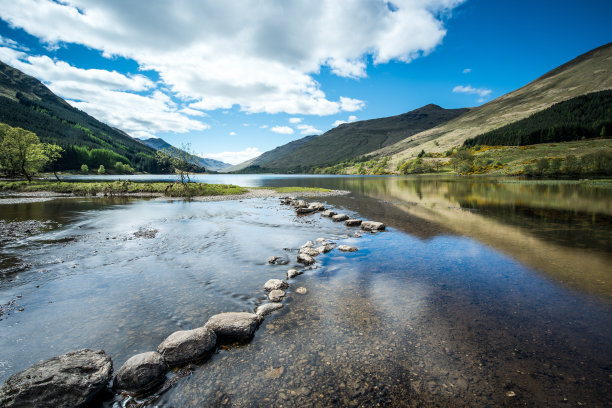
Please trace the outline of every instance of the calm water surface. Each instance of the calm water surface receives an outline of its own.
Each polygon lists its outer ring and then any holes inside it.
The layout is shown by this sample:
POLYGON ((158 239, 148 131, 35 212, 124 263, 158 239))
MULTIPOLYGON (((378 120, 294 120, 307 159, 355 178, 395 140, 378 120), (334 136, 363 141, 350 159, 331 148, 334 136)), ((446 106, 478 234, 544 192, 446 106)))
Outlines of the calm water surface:
MULTIPOLYGON (((153 350, 172 331, 200 327, 213 314, 226 311, 251 311, 266 300, 262 285, 269 278, 282 278, 302 244, 319 236, 361 248, 357 253, 330 252, 317 258, 317 266, 292 281, 284 310, 267 318, 249 345, 218 351, 154 402, 166 407, 232 406, 540 406, 611 406, 612 394, 612 190, 565 183, 531 183, 459 178, 447 179, 379 177, 233 176, 203 176, 200 181, 251 186, 314 186, 347 190, 350 194, 319 199, 355 217, 384 221, 389 231, 354 238, 353 230, 316 215, 300 217, 273 198, 215 202, 193 202, 154 200, 64 199, 22 204, 0 204, 0 219, 4 226, 0 248, 0 381, 42 359, 83 347, 102 348, 112 356, 116 370, 132 354, 153 350), (289 266, 267 265, 267 257, 280 254, 292 259, 289 266), (7 224, 26 220, 44 221, 13 233, 7 224), (140 230, 158 230, 153 239, 133 235, 140 230), (308 290, 303 296, 294 291, 300 285, 308 290)), ((110 397, 101 405, 121 404, 110 397)))

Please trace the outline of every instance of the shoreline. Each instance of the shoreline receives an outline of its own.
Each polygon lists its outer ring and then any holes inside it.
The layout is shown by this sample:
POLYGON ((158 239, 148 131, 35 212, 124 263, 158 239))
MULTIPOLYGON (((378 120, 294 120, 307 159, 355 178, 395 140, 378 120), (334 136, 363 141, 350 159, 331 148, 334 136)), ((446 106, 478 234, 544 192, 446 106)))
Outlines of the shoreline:
POLYGON ((349 194, 351 192, 344 190, 334 190, 320 191, 304 190, 300 191, 299 189, 280 192, 270 188, 243 188, 247 191, 240 194, 231 194, 203 195, 187 197, 177 197, 167 196, 162 193, 144 192, 121 192, 110 194, 88 194, 62 193, 45 190, 37 191, 12 192, 0 191, 0 205, 22 204, 48 201, 60 198, 149 198, 159 200, 170 200, 174 201, 181 200, 204 202, 223 201, 273 197, 278 198, 293 194, 302 197, 323 197, 349 194))

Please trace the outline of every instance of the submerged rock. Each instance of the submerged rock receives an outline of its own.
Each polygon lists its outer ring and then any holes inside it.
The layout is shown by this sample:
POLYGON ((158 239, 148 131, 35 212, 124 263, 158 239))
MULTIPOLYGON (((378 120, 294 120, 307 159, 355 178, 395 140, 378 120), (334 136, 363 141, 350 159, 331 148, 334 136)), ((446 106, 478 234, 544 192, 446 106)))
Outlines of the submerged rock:
POLYGON ((311 265, 315 263, 315 259, 311 256, 307 254, 303 253, 299 253, 297 256, 297 261, 305 265, 311 265))
POLYGON ((365 230, 366 231, 381 231, 386 229, 386 225, 381 222, 369 221, 365 221, 361 223, 361 229, 365 230))
POLYGON ((272 302, 280 302, 286 296, 286 292, 285 292, 282 290, 272 290, 268 295, 268 300, 272 302))
POLYGON ((333 211, 329 210, 326 210, 321 213, 321 216, 325 217, 329 217, 330 218, 335 215, 337 215, 337 213, 333 211))
POLYGON ((361 225, 362 221, 363 220, 357 219, 349 219, 345 221, 345 225, 348 226, 357 226, 361 225))
POLYGON ((340 251, 347 252, 354 252, 358 250, 356 247, 347 245, 339 245, 338 248, 340 251))
POLYGON ((280 256, 272 256, 268 258, 267 262, 270 264, 284 265, 289 263, 288 260, 287 260, 280 256))
POLYGON ((282 280, 278 279, 270 279, 264 284, 264 288, 266 291, 270 291, 274 290, 287 288, 289 286, 288 283, 282 280))
POLYGON ((281 303, 269 303, 261 305, 256 309, 255 313, 259 316, 263 317, 268 315, 274 311, 278 310, 284 307, 285 306, 281 303))
POLYGON ((87 405, 99 391, 103 389, 110 380, 112 375, 112 360, 103 350, 82 349, 77 351, 73 351, 38 363, 10 377, 0 388, 0 407, 82 407, 87 405))
POLYGON ((203 327, 191 330, 182 330, 173 333, 169 336, 158 346, 157 350, 163 357, 167 364, 171 366, 183 364, 193 360, 197 360, 207 355, 215 348, 216 342, 216 335, 213 331, 203 327))
POLYGON ((312 257, 315 257, 319 255, 320 253, 318 250, 310 247, 304 247, 300 249, 299 253, 308 255, 312 257))
POLYGON ((338 214, 332 216, 332 221, 337 222, 339 222, 344 221, 349 219, 348 215, 344 214, 338 214))
POLYGON ((259 319, 256 314, 243 312, 229 312, 215 315, 210 318, 204 327, 214 331, 217 336, 217 341, 220 342, 243 341, 248 340, 254 335, 259 323, 259 319))
POLYGON ((307 293, 307 289, 303 287, 300 287, 296 289, 296 292, 300 294, 305 294, 307 293))
POLYGON ((134 393, 141 393, 150 391, 163 382, 165 378, 165 374, 167 370, 167 366, 163 357, 160 353, 152 351, 135 355, 130 358, 124 363, 115 376, 114 387, 117 389, 134 393))
POLYGON ((303 272, 296 269, 289 269, 287 272, 287 278, 290 279, 302 274, 303 272))

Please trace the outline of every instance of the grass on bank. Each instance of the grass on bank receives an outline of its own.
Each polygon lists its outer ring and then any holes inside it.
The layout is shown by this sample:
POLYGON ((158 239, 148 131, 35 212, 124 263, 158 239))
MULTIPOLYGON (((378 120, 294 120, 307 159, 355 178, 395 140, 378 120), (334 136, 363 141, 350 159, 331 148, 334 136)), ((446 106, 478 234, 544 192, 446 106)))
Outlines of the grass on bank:
POLYGON ((67 182, 45 181, 0 181, 0 192, 49 192, 79 195, 90 195, 94 196, 100 194, 112 196, 119 195, 140 193, 147 194, 162 194, 169 197, 185 197, 226 195, 245 194, 249 189, 233 185, 197 183, 186 184, 161 182, 155 183, 138 183, 125 180, 126 181, 103 182, 67 182))

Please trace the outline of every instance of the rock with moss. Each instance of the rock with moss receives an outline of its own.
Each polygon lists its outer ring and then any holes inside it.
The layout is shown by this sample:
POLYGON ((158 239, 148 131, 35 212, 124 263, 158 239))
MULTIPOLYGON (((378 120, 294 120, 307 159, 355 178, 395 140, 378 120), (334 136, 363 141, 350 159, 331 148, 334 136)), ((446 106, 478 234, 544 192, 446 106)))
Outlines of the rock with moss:
POLYGON ((112 360, 103 350, 82 349, 77 351, 73 351, 38 363, 10 377, 0 388, 0 406, 8 408, 15 407, 85 407, 90 403, 97 393, 101 391, 111 379, 112 373, 112 360))

